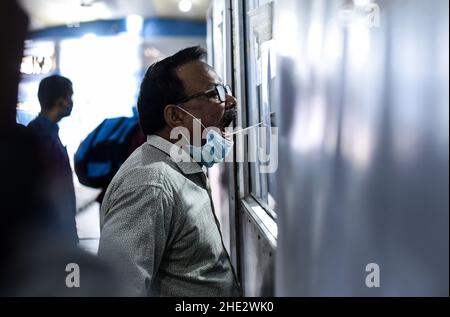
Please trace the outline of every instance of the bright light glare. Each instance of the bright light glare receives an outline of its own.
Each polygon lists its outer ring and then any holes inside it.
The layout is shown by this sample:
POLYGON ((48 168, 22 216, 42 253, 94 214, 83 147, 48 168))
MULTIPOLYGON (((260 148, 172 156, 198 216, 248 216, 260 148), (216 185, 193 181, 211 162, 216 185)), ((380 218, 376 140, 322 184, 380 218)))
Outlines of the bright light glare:
POLYGON ((355 6, 360 7, 364 7, 370 4, 371 2, 371 0, 354 0, 354 2, 355 6))
POLYGON ((192 2, 189 0, 182 0, 178 2, 178 7, 181 12, 189 12, 192 8, 192 2))
POLYGON ((276 49, 278 54, 282 56, 289 57, 296 57, 300 46, 298 41, 293 41, 290 32, 285 31, 288 27, 293 30, 297 29, 298 25, 298 20, 293 11, 283 10, 279 15, 283 17, 282 21, 279 21, 276 27, 275 33, 276 49))
POLYGON ((87 40, 87 41, 96 39, 97 38, 96 34, 92 33, 87 33, 83 35, 82 38, 83 40, 87 40))
POLYGON ((64 119, 60 124, 60 138, 67 147, 68 155, 72 158, 81 141, 98 125, 106 118, 132 115, 132 105, 135 105, 140 79, 138 75, 140 70, 139 47, 135 40, 126 34, 116 36, 100 36, 91 41, 83 39, 65 39, 60 42, 60 70, 63 75, 71 79, 74 86, 74 106, 71 116, 64 119))
POLYGON ((127 30, 129 33, 138 34, 141 32, 143 25, 143 23, 144 21, 142 16, 136 15, 133 14, 126 17, 126 26, 127 30))

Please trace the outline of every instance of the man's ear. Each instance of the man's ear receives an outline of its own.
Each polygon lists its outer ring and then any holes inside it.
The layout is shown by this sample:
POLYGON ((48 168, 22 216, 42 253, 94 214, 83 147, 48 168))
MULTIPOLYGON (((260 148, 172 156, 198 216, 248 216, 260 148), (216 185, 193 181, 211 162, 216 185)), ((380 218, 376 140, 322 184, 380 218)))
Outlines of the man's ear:
POLYGON ((177 127, 183 125, 183 117, 182 119, 183 114, 179 110, 177 106, 170 104, 172 105, 167 105, 164 110, 164 118, 167 125, 171 128, 177 127))

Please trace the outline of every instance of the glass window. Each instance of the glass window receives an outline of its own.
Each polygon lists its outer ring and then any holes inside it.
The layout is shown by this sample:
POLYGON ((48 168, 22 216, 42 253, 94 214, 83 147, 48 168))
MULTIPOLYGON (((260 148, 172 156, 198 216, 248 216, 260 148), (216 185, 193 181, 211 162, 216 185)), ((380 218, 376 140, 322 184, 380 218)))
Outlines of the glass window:
POLYGON ((271 213, 276 209, 276 185, 275 176, 277 164, 277 139, 275 123, 277 104, 273 97, 276 77, 276 58, 272 36, 273 1, 261 0, 246 1, 247 48, 248 96, 248 126, 259 125, 249 131, 248 136, 250 175, 250 190, 253 196, 271 213))

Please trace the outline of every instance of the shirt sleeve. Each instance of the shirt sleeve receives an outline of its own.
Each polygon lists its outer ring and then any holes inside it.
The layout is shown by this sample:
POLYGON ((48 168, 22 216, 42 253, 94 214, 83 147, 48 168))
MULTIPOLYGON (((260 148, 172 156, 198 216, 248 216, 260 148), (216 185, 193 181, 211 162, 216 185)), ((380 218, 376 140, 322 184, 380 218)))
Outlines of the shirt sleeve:
POLYGON ((164 253, 169 234, 172 214, 172 205, 163 189, 155 186, 149 185, 145 186, 139 186, 122 192, 116 195, 112 202, 104 205, 105 211, 102 207, 102 212, 105 212, 101 232, 98 255, 108 261, 124 279, 127 288, 126 292, 133 296, 151 296, 158 293, 155 278, 164 253))

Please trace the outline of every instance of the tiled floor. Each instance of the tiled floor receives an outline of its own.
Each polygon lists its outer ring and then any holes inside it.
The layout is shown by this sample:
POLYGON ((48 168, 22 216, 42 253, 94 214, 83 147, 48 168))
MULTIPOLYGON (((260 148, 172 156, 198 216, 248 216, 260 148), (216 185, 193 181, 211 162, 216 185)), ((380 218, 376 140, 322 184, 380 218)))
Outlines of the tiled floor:
POLYGON ((83 249, 93 254, 97 254, 100 234, 99 212, 100 204, 94 201, 100 190, 91 189, 81 185, 76 186, 77 205, 79 210, 76 216, 77 229, 80 242, 79 246, 83 249))
POLYGON ((99 213, 99 203, 95 202, 85 209, 77 214, 76 219, 78 235, 80 240, 79 246, 83 249, 93 254, 97 254, 98 247, 100 234, 99 213))

